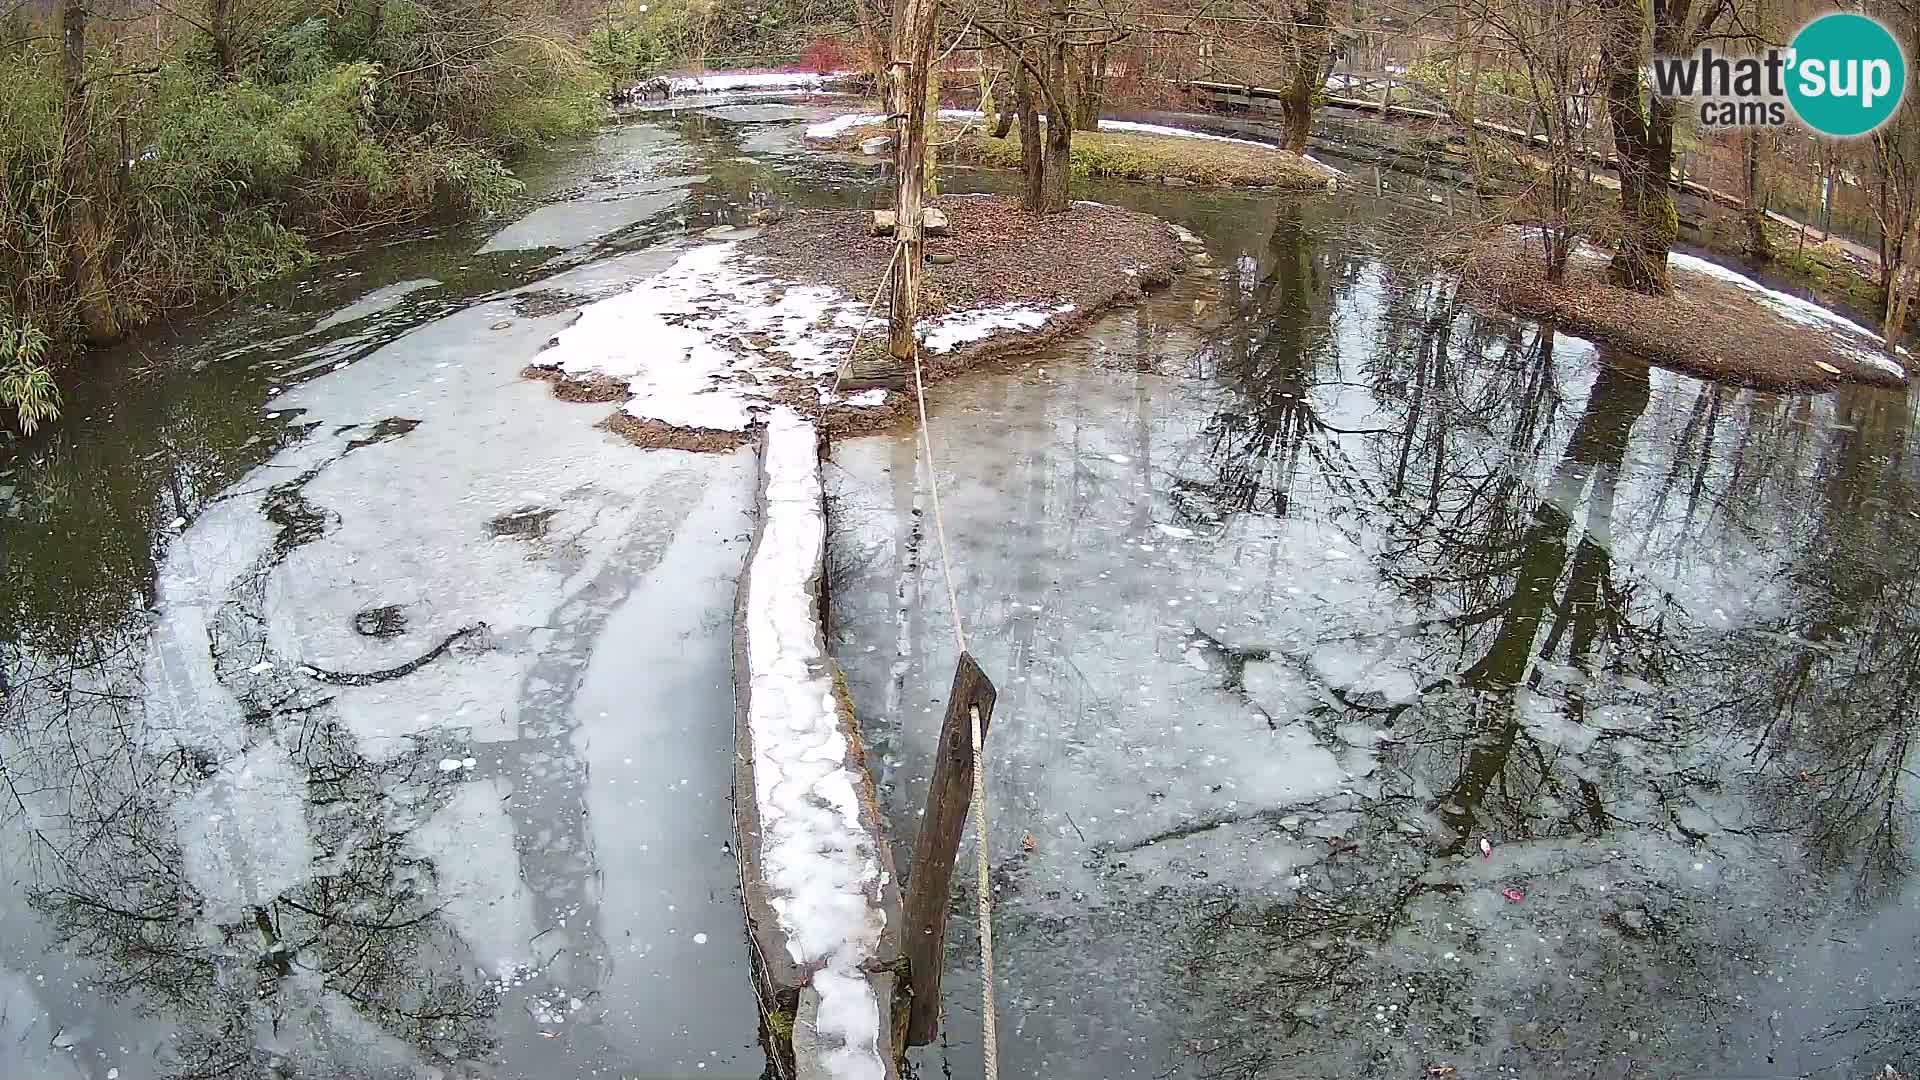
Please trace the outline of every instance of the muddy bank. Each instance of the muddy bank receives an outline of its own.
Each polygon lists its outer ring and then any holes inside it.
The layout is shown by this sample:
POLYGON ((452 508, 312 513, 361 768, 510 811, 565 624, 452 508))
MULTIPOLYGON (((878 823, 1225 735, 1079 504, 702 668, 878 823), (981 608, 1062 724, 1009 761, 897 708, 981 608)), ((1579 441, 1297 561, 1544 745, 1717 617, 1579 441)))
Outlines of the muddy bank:
MULTIPOLYGON (((839 365, 852 353, 883 361, 886 296, 881 290, 894 251, 892 238, 872 235, 867 211, 801 210, 735 241, 693 249, 657 280, 583 310, 581 322, 559 335, 523 374, 552 382, 556 396, 573 401, 626 401, 603 425, 642 446, 719 451, 740 446, 768 408, 784 406, 836 436, 889 430, 911 416, 910 371, 889 371, 884 385, 843 393, 834 382, 839 365)), ((1149 214, 1083 201, 1061 214, 1035 218, 1001 195, 954 195, 935 201, 949 221, 949 235, 929 239, 920 331, 926 376, 934 380, 1022 355, 1070 333, 1104 310, 1168 283, 1188 262, 1174 230, 1149 214)))
POLYGON ((1877 351, 1878 339, 1857 326, 1694 257, 1674 254, 1670 263, 1672 295, 1650 296, 1615 287, 1607 278, 1608 252, 1583 244, 1571 255, 1564 283, 1548 283, 1538 241, 1510 231, 1471 251, 1463 262, 1463 295, 1470 301, 1529 317, 1556 322, 1569 332, 1632 352, 1658 365, 1720 381, 1770 390, 1816 390, 1852 382, 1900 389, 1907 383, 1897 364, 1877 351))

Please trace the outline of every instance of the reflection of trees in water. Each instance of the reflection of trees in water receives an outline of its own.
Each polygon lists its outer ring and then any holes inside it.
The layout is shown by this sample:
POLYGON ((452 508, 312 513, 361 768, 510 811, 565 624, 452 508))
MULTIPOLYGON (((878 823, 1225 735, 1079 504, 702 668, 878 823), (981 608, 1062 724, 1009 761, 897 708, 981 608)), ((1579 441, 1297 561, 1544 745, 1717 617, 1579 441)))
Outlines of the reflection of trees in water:
POLYGON ((1310 396, 1330 370, 1337 372, 1337 354, 1328 322, 1337 297, 1359 288, 1359 261, 1346 260, 1336 267, 1314 247, 1299 202, 1280 207, 1262 257, 1237 259, 1226 271, 1225 291, 1231 306, 1225 322, 1204 346, 1202 368, 1233 389, 1233 396, 1205 425, 1199 450, 1211 466, 1211 475, 1201 484, 1176 478, 1172 495, 1177 516, 1186 521, 1205 521, 1236 512, 1286 513, 1303 457, 1318 458, 1330 445, 1316 436, 1328 426, 1316 413, 1310 396))
POLYGON ((1792 572, 1792 604, 1784 615, 1736 638, 1727 651, 1761 674, 1746 694, 1735 698, 1737 716, 1757 733, 1752 759, 1762 769, 1762 802, 1780 820, 1805 822, 1816 854, 1825 867, 1850 870, 1858 899, 1880 898, 1912 868, 1906 791, 1914 771, 1915 704, 1920 697, 1920 556, 1910 523, 1920 498, 1908 443, 1912 415, 1905 404, 1869 398, 1852 431, 1837 432, 1834 449, 1813 472, 1814 523, 1805 543, 1808 556, 1792 572))
MULTIPOLYGON (((27 897, 65 946, 100 963, 93 984, 112 995, 127 995, 178 1027, 166 1065, 172 1077, 275 1076, 316 1068, 360 1075, 400 1065, 367 1038, 372 1030, 412 1045, 429 1062, 471 1060, 488 1052, 495 992, 472 975, 463 946, 435 905, 435 867, 409 848, 409 834, 443 802, 452 782, 424 742, 389 760, 368 760, 320 702, 286 706, 256 748, 276 743, 287 750, 299 787, 284 796, 304 799, 309 862, 297 883, 231 910, 212 910, 188 874, 177 834, 186 799, 222 771, 212 754, 187 745, 168 753, 148 752, 166 719, 143 717, 130 694, 141 651, 131 642, 122 652, 82 666, 16 657, 20 681, 0 712, 0 775, 7 789, 6 822, 31 830, 27 897)), ((239 843, 262 849, 302 839, 256 835, 268 822, 235 822, 239 843)))
MULTIPOLYGON (((1420 962, 1401 972, 1391 948, 1422 911, 1476 933, 1456 864, 1483 834, 1557 854, 1569 874, 1607 881, 1601 845, 1631 841, 1681 865, 1696 844, 1739 852, 1773 834, 1802 833, 1825 866, 1854 865, 1857 883, 1883 886, 1906 869, 1902 779, 1911 776, 1912 706, 1920 664, 1919 562, 1907 516, 1916 499, 1906 452, 1907 408, 1867 394, 1852 432, 1823 438, 1809 402, 1701 386, 1674 428, 1643 425, 1653 391, 1645 365, 1604 358, 1584 405, 1570 418, 1562 396, 1571 362, 1555 358, 1555 337, 1463 317, 1433 285, 1386 282, 1375 351, 1340 357, 1325 310, 1342 301, 1316 282, 1310 257, 1266 275, 1274 310, 1248 309, 1259 325, 1218 350, 1220 375, 1237 393, 1198 440, 1206 474, 1184 479, 1175 506, 1367 520, 1384 538, 1373 570, 1413 604, 1440 612, 1380 640, 1419 680, 1413 703, 1369 705, 1334 689, 1311 728, 1324 736, 1342 722, 1391 728, 1376 790, 1355 798, 1338 843, 1300 872, 1295 895, 1275 902, 1226 890, 1184 905, 1176 966, 1193 968, 1211 1008, 1195 1028, 1203 1076, 1268 1076, 1278 1067, 1343 1069, 1420 1064, 1375 1039, 1372 1059, 1330 1032, 1363 1029, 1366 1005, 1404 981, 1421 1000, 1428 1048, 1487 1046, 1469 1006, 1555 1016, 1553 1037, 1528 1046, 1538 1063, 1597 1063, 1627 1026, 1669 1033, 1663 1061, 1716 1064, 1710 1017, 1725 979, 1737 978, 1768 923, 1722 919, 1711 896, 1653 884, 1659 863, 1633 868, 1611 895, 1578 894, 1595 905, 1576 962, 1613 980, 1606 991, 1509 982, 1471 988, 1420 962), (1720 633, 1671 593, 1671 578, 1697 574, 1728 532, 1792 544, 1802 568, 1777 591, 1788 614, 1747 631, 1720 633), (1344 380, 1367 387, 1377 431, 1344 432, 1319 420, 1308 391, 1344 380), (1703 827, 1693 808, 1731 801, 1750 819, 1703 827), (1550 471, 1533 468, 1564 431, 1566 443, 1550 471), (1404 826, 1420 819, 1445 828, 1411 840, 1404 826), (1628 469, 1632 445, 1662 464, 1628 469), (1298 498, 1310 476, 1324 499, 1298 498), (1633 472, 1632 495, 1621 501, 1621 473, 1633 472)), ((1527 911, 1523 924, 1571 925, 1568 916, 1527 911)))

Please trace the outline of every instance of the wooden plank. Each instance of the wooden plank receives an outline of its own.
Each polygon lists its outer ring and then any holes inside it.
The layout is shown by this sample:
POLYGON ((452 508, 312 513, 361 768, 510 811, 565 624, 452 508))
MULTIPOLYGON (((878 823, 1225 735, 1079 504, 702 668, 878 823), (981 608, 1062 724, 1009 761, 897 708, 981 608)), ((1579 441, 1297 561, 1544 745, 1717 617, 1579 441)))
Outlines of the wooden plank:
POLYGON ((975 763, 972 746, 971 710, 979 711, 983 746, 996 697, 996 689, 968 652, 959 658, 937 745, 934 767, 910 867, 904 918, 912 998, 906 1044, 927 1046, 938 1034, 947 914, 951 896, 951 880, 971 799, 975 763))

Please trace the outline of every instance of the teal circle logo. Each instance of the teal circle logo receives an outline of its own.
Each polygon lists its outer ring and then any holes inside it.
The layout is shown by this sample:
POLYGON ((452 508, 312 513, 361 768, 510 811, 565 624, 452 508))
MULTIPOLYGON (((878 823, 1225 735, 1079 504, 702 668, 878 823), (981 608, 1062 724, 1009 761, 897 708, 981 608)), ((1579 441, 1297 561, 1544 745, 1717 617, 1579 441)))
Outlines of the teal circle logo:
POLYGON ((1805 124, 1821 134, 1840 138, 1869 134, 1886 122, 1901 105, 1907 80, 1907 61, 1902 47, 1890 31, 1877 20, 1864 15, 1835 12, 1815 18, 1800 30, 1792 42, 1791 67, 1787 77, 1787 96, 1794 111, 1805 124))

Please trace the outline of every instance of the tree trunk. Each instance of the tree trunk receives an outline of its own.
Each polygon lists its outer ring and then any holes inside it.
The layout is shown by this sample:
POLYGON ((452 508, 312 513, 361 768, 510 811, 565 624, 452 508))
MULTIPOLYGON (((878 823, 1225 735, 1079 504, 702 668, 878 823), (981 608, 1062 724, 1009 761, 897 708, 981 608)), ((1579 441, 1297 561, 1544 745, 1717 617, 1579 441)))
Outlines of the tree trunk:
POLYGON ((998 109, 992 129, 993 138, 1007 138, 1022 107, 1025 79, 1025 73, 1019 62, 1019 57, 1007 48, 1001 51, 1002 63, 1001 77, 1009 83, 1005 91, 1012 107, 998 109))
POLYGON ((1920 214, 1909 214, 1909 221, 1895 262, 1886 274, 1887 290, 1887 305, 1883 329, 1886 353, 1897 360, 1899 343, 1903 337, 1911 298, 1916 289, 1920 287, 1920 276, 1913 264, 1916 254, 1920 254, 1920 214))
POLYGON ((238 77, 238 67, 231 27, 233 0, 208 0, 207 8, 208 30, 220 75, 227 81, 236 81, 238 77))
POLYGON ((1074 65, 1073 98, 1073 128, 1083 131, 1097 131, 1103 109, 1108 48, 1104 43, 1085 47, 1079 52, 1080 62, 1074 65))
POLYGON ((121 335, 104 272, 106 239, 101 228, 85 165, 89 141, 89 113, 85 75, 86 29, 90 13, 86 0, 64 0, 61 19, 62 47, 62 141, 59 175, 68 276, 88 340, 96 345, 111 342, 121 335))
POLYGON ((889 101, 892 74, 889 62, 889 36, 883 18, 888 9, 879 8, 875 0, 856 0, 855 7, 867 64, 874 82, 874 92, 883 101, 889 101))
POLYGON ((1766 214, 1760 179, 1759 132, 1749 128, 1743 135, 1745 186, 1744 213, 1749 235, 1749 256, 1761 260, 1771 260, 1773 253, 1765 228, 1766 214))
POLYGON ((1057 213, 1066 210, 1070 202, 1071 158, 1071 143, 1074 127, 1069 114, 1071 106, 1070 93, 1072 70, 1070 48, 1067 42, 1067 18, 1064 2, 1056 0, 1054 34, 1051 42, 1048 69, 1049 106, 1046 127, 1046 141, 1039 207, 1041 213, 1057 213))
POLYGON ((1022 188, 1022 208, 1032 213, 1042 213, 1044 204, 1043 195, 1046 147, 1043 138, 1033 81, 1024 63, 1016 62, 1016 107, 1019 118, 1021 148, 1022 188))
POLYGON ((923 196, 927 202, 937 198, 939 192, 937 171, 938 149, 936 142, 930 135, 937 130, 940 90, 940 74, 937 61, 930 61, 926 79, 924 102, 923 196))
POLYGON ((979 103, 983 126, 987 130, 997 132, 1002 123, 1002 112, 999 108, 994 96, 994 83, 996 76, 983 64, 977 75, 979 103))
POLYGON ((1291 77, 1281 107, 1284 149, 1301 154, 1306 150, 1311 132, 1315 97, 1324 85, 1324 74, 1332 46, 1328 0, 1308 0, 1290 28, 1290 55, 1291 77))
POLYGON ((1651 295, 1671 292, 1666 258, 1677 233, 1677 213, 1670 189, 1672 156, 1673 102, 1654 99, 1650 106, 1641 97, 1641 69, 1646 58, 1647 10, 1642 0, 1604 0, 1610 16, 1600 50, 1609 119, 1613 128, 1621 191, 1620 238, 1610 269, 1614 284, 1651 295))
POLYGON ((369 44, 377 43, 383 31, 385 0, 372 0, 369 8, 368 39, 369 44))
POLYGON ((928 155, 929 77, 938 6, 936 0, 904 0, 895 10, 892 61, 889 69, 893 112, 898 118, 894 161, 897 181, 895 239, 889 320, 889 354, 903 371, 912 367, 917 355, 915 328, 922 265, 925 257, 922 215, 928 155))

